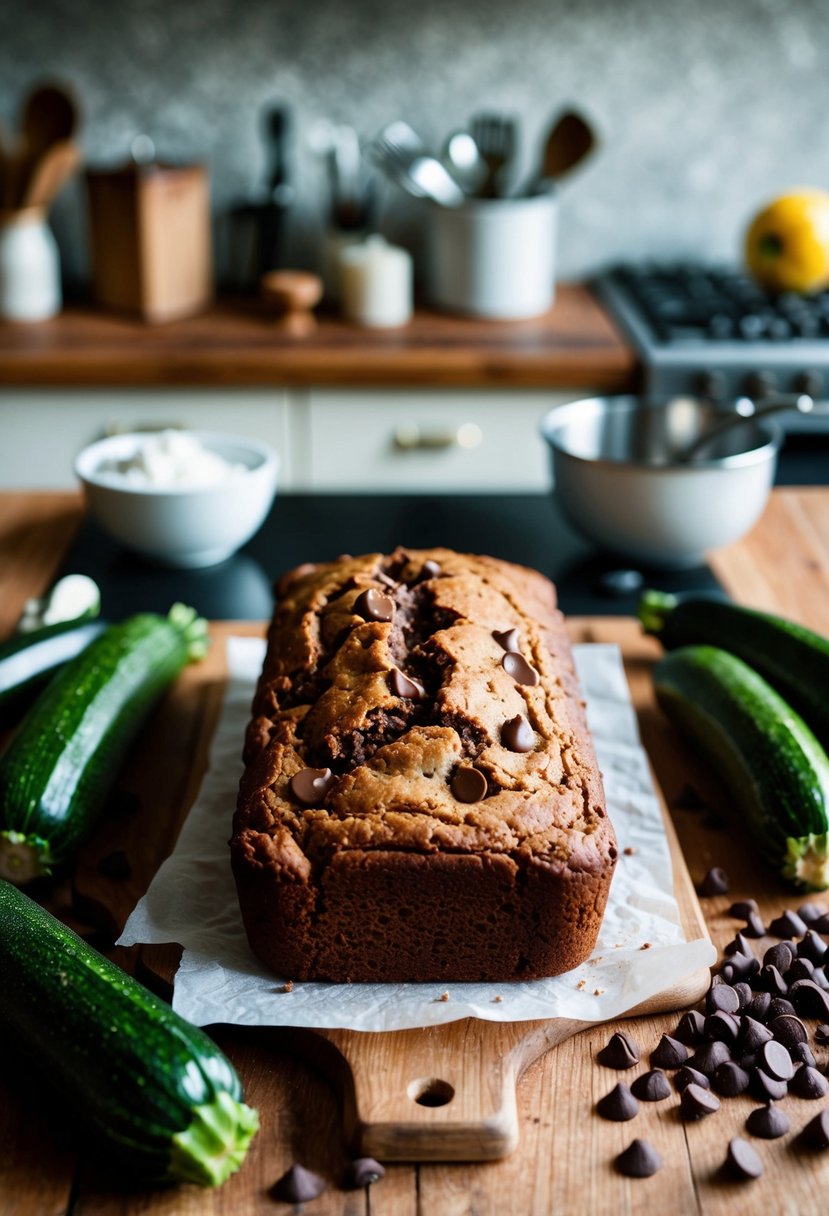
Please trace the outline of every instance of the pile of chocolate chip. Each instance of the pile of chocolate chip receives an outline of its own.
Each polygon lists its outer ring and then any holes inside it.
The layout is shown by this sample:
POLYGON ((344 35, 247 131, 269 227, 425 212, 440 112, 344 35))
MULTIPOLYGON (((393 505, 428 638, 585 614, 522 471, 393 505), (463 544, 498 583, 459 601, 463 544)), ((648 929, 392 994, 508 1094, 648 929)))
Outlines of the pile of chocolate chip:
MULTIPOLYGON (((754 899, 733 903, 727 914, 746 923, 727 946, 701 1008, 684 1012, 672 1036, 665 1034, 649 1056, 650 1068, 629 1085, 620 1082, 597 1102, 597 1114, 612 1121, 629 1121, 637 1115, 640 1103, 664 1100, 673 1093, 667 1074, 673 1073, 673 1088, 679 1095, 679 1115, 686 1122, 698 1121, 720 1110, 720 1099, 746 1093, 760 1104, 746 1119, 746 1131, 753 1137, 770 1140, 785 1136, 791 1129, 789 1117, 774 1104, 790 1094, 806 1100, 817 1100, 829 1094, 829 1081, 818 1067, 810 1045, 810 1031, 804 1018, 818 1021, 812 1040, 821 1047, 829 1044, 829 948, 821 935, 829 935, 829 913, 812 903, 784 912, 765 927, 754 899), (759 957, 755 954, 752 941, 768 935, 780 939, 759 957)), ((663 1164, 657 1151, 644 1140, 636 1139, 616 1158, 616 1169, 630 1177, 648 1177, 663 1164)), ((737 1136, 728 1145, 724 1167, 734 1177, 745 1181, 763 1174, 763 1160, 749 1142, 737 1136)), ((641 1051, 631 1035, 618 1031, 597 1055, 598 1063, 617 1070, 628 1070, 641 1062, 641 1051)), ((812 1150, 829 1149, 829 1106, 808 1121, 798 1134, 799 1143, 812 1150)), ((700 894, 722 893, 718 872, 709 872, 700 894)))

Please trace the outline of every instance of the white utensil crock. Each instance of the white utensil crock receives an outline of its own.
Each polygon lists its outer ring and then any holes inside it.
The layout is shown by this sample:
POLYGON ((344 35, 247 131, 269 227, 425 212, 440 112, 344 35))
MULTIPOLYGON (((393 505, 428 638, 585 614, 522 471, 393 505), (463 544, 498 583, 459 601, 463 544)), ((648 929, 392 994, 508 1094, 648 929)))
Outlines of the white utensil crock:
POLYGON ((535 196, 522 198, 469 200, 457 209, 430 204, 427 225, 428 249, 428 292, 431 303, 440 309, 495 319, 519 319, 541 315, 549 310, 554 302, 557 205, 557 194, 553 191, 535 196))

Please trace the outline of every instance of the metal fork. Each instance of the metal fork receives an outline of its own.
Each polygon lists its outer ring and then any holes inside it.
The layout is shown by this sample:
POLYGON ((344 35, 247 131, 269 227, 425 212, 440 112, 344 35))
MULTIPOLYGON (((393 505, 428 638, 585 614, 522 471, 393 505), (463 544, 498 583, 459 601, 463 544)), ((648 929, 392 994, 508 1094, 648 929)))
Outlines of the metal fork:
POLYGON ((408 192, 416 197, 429 198, 442 205, 453 207, 461 205, 465 198, 464 192, 442 163, 428 151, 416 133, 404 122, 398 120, 387 125, 366 148, 367 157, 408 192))
POLYGON ((487 167, 487 174, 478 192, 478 197, 493 198, 503 195, 505 191, 503 180, 505 170, 514 157, 517 140, 516 122, 512 119, 498 112, 485 112, 474 116, 471 121, 471 133, 487 167))

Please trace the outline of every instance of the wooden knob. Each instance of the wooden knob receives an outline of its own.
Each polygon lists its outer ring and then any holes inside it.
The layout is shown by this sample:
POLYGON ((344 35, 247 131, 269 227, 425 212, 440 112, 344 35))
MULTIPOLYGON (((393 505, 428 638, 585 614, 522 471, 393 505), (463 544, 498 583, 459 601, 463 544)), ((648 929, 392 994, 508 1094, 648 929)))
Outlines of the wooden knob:
POLYGON ((319 276, 310 272, 297 270, 269 271, 261 277, 260 284, 262 298, 275 314, 279 325, 297 334, 307 333, 315 327, 316 321, 312 311, 321 300, 323 292, 323 283, 319 276))

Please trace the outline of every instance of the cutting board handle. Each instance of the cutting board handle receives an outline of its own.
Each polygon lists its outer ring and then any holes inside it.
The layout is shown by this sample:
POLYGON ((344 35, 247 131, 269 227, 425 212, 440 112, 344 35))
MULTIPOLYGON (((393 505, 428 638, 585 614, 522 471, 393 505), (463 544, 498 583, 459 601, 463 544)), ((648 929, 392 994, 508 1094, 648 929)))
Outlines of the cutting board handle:
POLYGON ((531 1061, 584 1027, 585 1023, 561 1019, 505 1024, 466 1019, 444 1025, 389 1034, 331 1030, 309 1033, 303 1047, 337 1083, 342 1097, 345 1136, 354 1150, 384 1161, 437 1161, 492 1160, 506 1156, 516 1148, 519 1136, 515 1086, 531 1061))

